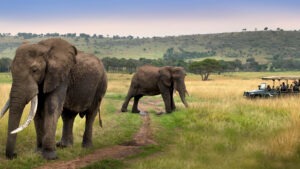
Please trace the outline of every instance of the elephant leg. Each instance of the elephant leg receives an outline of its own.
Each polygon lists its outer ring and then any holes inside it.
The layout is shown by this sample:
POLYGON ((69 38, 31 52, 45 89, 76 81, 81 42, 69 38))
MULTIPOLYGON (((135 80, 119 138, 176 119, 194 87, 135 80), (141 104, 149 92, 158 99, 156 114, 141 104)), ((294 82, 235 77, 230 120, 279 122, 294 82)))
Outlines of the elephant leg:
POLYGON ((40 109, 38 109, 36 114, 34 118, 34 121, 36 133, 37 147, 37 149, 36 150, 41 152, 42 150, 42 141, 44 134, 44 119, 42 115, 42 113, 40 109))
POLYGON ((170 91, 171 101, 171 110, 174 111, 176 110, 176 108, 173 95, 173 93, 174 95, 173 90, 170 91))
POLYGON ((55 112, 50 113, 52 114, 46 113, 45 114, 45 120, 44 124, 45 132, 44 136, 42 140, 42 144, 43 148, 42 153, 43 157, 49 160, 57 158, 56 153, 55 133, 56 132, 57 122, 60 114, 59 114, 55 112))
POLYGON ((121 112, 127 112, 128 111, 127 108, 129 103, 131 99, 134 95, 133 94, 133 90, 134 89, 130 88, 124 102, 121 109, 121 112))
POLYGON ((73 126, 75 118, 77 114, 77 113, 70 111, 66 109, 64 109, 62 113, 63 126, 62 133, 62 137, 60 141, 56 143, 56 146, 59 147, 63 148, 65 147, 72 146, 73 144, 73 126))
POLYGON ((56 90, 49 94, 48 95, 45 100, 44 113, 44 135, 42 141, 42 148, 43 146, 42 154, 44 158, 50 160, 55 159, 57 158, 56 151, 56 145, 55 136, 57 125, 58 118, 59 118, 62 112, 67 89, 66 85, 65 85, 58 87, 56 90))
POLYGON ((140 98, 144 96, 142 95, 138 95, 134 97, 134 101, 132 109, 132 113, 139 113, 140 111, 138 108, 138 103, 140 98))
POLYGON ((166 92, 162 93, 162 96, 165 106, 166 113, 171 113, 172 111, 171 104, 171 100, 172 100, 171 96, 169 92, 166 92))
POLYGON ((93 127, 93 123, 97 114, 97 109, 93 109, 95 110, 89 111, 86 113, 86 121, 84 134, 83 136, 82 147, 87 148, 92 147, 92 137, 93 127))

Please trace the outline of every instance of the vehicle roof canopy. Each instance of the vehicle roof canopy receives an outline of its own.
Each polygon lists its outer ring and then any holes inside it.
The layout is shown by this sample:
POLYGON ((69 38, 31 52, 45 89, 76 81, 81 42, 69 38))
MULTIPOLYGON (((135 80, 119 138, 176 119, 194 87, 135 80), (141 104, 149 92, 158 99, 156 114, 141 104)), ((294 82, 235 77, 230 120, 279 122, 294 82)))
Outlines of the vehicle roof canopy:
POLYGON ((300 78, 300 76, 269 76, 265 77, 262 77, 262 80, 299 80, 300 78))

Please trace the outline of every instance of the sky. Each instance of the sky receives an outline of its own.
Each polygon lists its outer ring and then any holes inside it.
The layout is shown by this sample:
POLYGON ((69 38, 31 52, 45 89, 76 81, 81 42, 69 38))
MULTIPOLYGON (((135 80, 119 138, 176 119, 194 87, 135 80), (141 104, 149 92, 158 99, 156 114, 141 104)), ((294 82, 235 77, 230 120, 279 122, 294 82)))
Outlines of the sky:
POLYGON ((247 31, 262 30, 266 27, 274 30, 278 28, 286 30, 300 30, 300 0, 197 0, 2 0, 0 4, 0 33, 9 33, 16 34, 19 32, 44 33, 78 33, 99 34, 106 36, 111 36, 115 35, 126 36, 130 35, 142 37, 163 36, 171 36, 197 34, 204 34, 230 32, 239 32, 246 28, 247 31))

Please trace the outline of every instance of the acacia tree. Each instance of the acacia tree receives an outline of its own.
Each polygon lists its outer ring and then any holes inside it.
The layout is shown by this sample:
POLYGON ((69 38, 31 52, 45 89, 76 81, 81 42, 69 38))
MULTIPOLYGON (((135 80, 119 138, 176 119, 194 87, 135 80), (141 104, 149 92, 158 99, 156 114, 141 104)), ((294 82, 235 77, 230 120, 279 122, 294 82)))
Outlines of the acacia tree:
POLYGON ((189 66, 190 71, 196 74, 200 74, 203 81, 209 80, 208 79, 209 75, 214 72, 218 72, 219 71, 221 67, 219 62, 217 60, 213 59, 206 59, 202 61, 200 61, 192 62, 189 66))

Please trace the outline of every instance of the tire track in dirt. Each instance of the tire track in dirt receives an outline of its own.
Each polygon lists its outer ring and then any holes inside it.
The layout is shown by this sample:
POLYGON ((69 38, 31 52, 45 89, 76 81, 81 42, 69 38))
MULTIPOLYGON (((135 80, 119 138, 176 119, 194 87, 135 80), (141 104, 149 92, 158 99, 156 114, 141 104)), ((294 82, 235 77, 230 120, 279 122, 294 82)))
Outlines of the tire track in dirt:
POLYGON ((75 159, 67 161, 59 161, 46 164, 38 168, 39 169, 74 169, 81 168, 96 162, 107 159, 123 159, 129 156, 136 154, 140 152, 139 146, 127 146, 118 145, 110 147, 97 150, 92 153, 82 157, 79 157, 75 159))
MULTIPOLYGON (((143 122, 139 130, 134 136, 133 140, 128 142, 123 143, 123 144, 105 148, 95 150, 93 153, 71 160, 67 161, 59 161, 51 162, 37 168, 38 169, 74 169, 81 168, 96 162, 107 159, 123 159, 130 156, 137 154, 141 152, 141 146, 143 146, 153 144, 157 144, 153 139, 152 135, 152 131, 150 126, 151 122, 149 114, 147 112, 143 112, 141 116, 143 122)), ((140 106, 143 110, 152 109, 153 104, 149 104, 152 105, 152 106, 149 106, 143 102, 141 102, 140 106)), ((157 107, 153 107, 157 112, 158 108, 157 107)))

